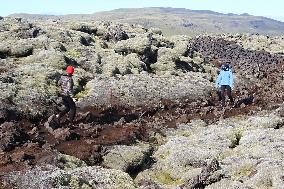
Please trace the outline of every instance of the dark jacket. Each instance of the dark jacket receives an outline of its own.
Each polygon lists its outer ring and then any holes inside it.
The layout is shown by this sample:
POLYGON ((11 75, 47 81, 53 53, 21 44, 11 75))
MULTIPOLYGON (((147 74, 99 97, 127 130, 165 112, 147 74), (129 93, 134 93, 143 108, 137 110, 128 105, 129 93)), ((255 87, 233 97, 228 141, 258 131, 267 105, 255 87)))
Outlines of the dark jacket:
POLYGON ((74 83, 71 75, 62 75, 59 81, 58 80, 58 84, 61 88, 60 94, 64 96, 68 96, 73 97, 73 89, 74 83))

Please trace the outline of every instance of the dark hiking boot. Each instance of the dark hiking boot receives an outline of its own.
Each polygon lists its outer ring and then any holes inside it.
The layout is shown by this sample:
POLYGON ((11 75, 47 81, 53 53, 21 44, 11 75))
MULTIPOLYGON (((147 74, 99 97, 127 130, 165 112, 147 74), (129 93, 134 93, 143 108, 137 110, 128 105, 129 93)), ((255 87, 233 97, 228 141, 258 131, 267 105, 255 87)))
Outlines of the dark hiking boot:
POLYGON ((60 128, 60 124, 58 118, 57 120, 56 115, 53 115, 49 117, 47 121, 46 121, 44 125, 49 132, 52 132, 56 129, 60 128))
POLYGON ((55 115, 53 121, 59 125, 60 125, 60 122, 59 115, 55 115))
POLYGON ((73 129, 76 128, 75 125, 74 121, 70 121, 69 119, 66 119, 64 123, 64 127, 67 128, 73 129))

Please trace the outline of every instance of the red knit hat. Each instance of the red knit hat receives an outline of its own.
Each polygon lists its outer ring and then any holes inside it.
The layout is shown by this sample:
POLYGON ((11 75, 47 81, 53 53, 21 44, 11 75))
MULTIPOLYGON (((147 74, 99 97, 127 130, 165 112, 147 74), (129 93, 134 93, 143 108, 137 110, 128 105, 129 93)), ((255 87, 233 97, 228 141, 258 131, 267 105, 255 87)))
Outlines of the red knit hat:
POLYGON ((69 66, 66 68, 66 72, 69 74, 73 74, 74 72, 74 67, 73 66, 69 66))

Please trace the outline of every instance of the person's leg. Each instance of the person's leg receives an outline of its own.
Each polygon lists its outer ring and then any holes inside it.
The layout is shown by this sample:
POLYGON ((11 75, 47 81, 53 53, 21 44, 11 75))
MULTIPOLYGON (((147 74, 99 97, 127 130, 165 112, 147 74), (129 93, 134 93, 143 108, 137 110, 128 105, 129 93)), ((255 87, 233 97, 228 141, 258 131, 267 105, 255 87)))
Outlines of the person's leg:
POLYGON ((228 84, 227 86, 227 90, 226 88, 227 92, 227 94, 230 100, 230 104, 232 105, 234 103, 231 92, 231 88, 228 84))
POLYGON ((68 97, 68 103, 70 108, 69 115, 69 122, 72 123, 73 123, 75 117, 76 111, 76 105, 72 98, 70 97, 68 97))
POLYGON ((221 89, 219 88, 217 89, 218 101, 221 101, 222 99, 221 93, 221 89))
POLYGON ((70 109, 69 102, 68 98, 66 96, 62 96, 62 99, 64 107, 65 107, 64 110, 59 113, 57 117, 58 119, 59 121, 61 117, 62 118, 65 114, 69 112, 70 109))
POLYGON ((225 90, 225 85, 222 85, 221 88, 221 94, 222 102, 222 106, 226 105, 225 104, 225 94, 224 96, 225 90))

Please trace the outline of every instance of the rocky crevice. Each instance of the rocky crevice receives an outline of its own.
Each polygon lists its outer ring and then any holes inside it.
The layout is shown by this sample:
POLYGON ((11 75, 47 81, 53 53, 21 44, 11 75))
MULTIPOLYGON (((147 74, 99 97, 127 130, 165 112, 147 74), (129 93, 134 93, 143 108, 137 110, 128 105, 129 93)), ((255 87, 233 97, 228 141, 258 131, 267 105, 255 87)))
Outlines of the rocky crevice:
POLYGON ((151 146, 149 152, 146 153, 144 158, 141 164, 140 165, 136 165, 130 166, 126 169, 126 173, 128 173, 131 177, 131 178, 135 179, 139 173, 140 173, 148 169, 150 169, 155 162, 155 160, 152 156, 154 152, 154 148, 152 147, 151 146))
POLYGON ((222 175, 214 176, 217 178, 212 178, 211 176, 218 170, 220 169, 219 162, 215 159, 213 159, 210 163, 203 168, 202 169, 200 174, 188 181, 183 185, 179 188, 186 189, 203 189, 208 185, 212 184, 212 183, 220 181, 222 177, 222 175))

